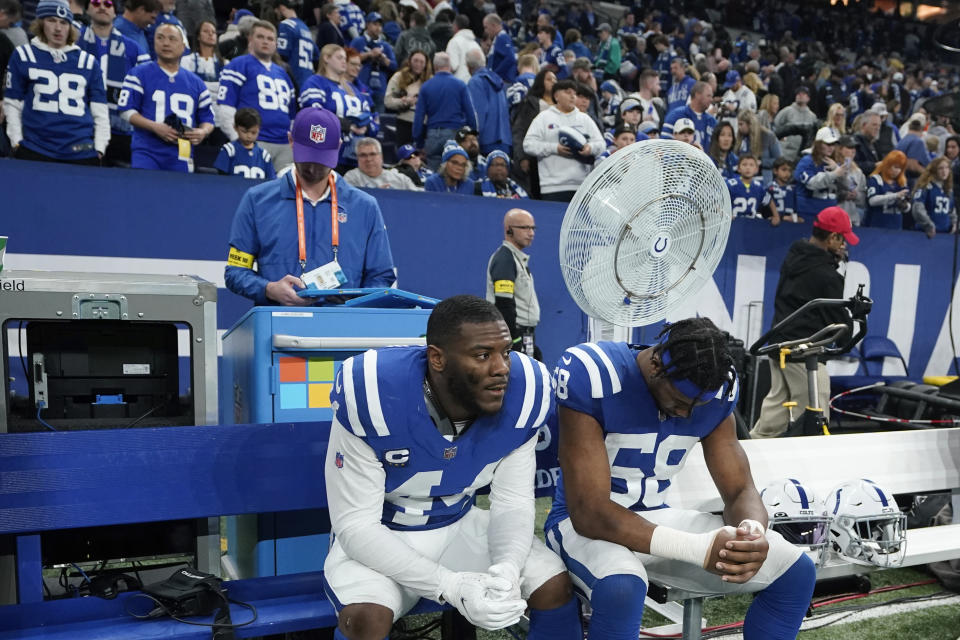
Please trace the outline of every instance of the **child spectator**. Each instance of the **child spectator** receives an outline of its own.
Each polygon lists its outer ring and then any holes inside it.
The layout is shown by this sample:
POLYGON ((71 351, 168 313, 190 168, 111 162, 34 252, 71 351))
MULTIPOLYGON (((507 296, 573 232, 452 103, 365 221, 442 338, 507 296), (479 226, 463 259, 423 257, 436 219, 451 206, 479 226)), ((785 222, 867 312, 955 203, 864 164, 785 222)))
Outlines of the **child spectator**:
POLYGON ((776 206, 773 202, 770 194, 764 187, 762 179, 755 177, 759 171, 759 163, 753 155, 747 153, 740 157, 737 167, 740 177, 727 180, 727 185, 730 192, 733 216, 737 217, 758 219, 763 217, 761 211, 763 207, 768 207, 770 212, 770 222, 772 226, 780 225, 780 216, 776 206))
POLYGON ((737 177, 738 156, 733 151, 735 139, 733 127, 729 121, 722 121, 717 126, 711 139, 709 155, 726 180, 730 180, 737 177))
MULTIPOLYGON (((803 218, 798 216, 796 210, 796 191, 793 179, 793 164, 783 156, 774 161, 773 170, 773 178, 767 190, 771 197, 771 201, 776 207, 782 221, 804 222, 803 218)), ((772 209, 768 215, 772 215, 772 209)))
POLYGON ((936 233, 956 233, 957 217, 953 192, 953 177, 949 160, 942 156, 931 161, 917 181, 913 197, 912 212, 916 230, 924 231, 929 238, 935 237, 936 233))
POLYGON ((258 111, 252 108, 242 108, 237 111, 234 120, 234 125, 239 139, 223 145, 216 159, 214 166, 221 175, 237 175, 250 179, 272 179, 277 176, 269 153, 256 143, 260 132, 261 119, 258 111))
POLYGON ((865 226, 892 229, 902 229, 902 213, 910 208, 904 170, 907 164, 907 158, 903 152, 895 150, 888 153, 876 167, 868 180, 866 217, 864 222, 865 226))

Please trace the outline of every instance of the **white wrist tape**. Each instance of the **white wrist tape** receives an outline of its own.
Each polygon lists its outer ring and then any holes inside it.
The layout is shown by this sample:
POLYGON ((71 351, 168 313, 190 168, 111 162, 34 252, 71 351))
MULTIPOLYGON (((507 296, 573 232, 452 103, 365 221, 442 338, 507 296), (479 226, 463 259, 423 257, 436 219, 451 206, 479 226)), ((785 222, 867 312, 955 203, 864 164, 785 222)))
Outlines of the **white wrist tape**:
POLYGON ((650 542, 650 555, 686 562, 704 568, 709 558, 709 553, 716 537, 722 530, 728 529, 731 534, 735 531, 731 526, 704 533, 696 534, 678 530, 663 526, 657 526, 653 531, 650 542))
POLYGON ((765 535, 765 526, 756 520, 749 519, 745 519, 738 524, 738 528, 748 529, 751 534, 765 535))

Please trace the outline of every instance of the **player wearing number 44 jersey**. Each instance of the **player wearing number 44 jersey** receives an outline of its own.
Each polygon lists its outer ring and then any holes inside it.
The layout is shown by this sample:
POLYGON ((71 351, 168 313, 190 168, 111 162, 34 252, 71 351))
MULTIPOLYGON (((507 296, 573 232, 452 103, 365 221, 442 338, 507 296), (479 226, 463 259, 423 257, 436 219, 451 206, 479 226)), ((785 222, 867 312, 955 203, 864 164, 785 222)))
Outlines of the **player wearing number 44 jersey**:
POLYGON ((18 47, 10 58, 6 76, 3 109, 7 122, 7 131, 15 156, 22 159, 98 165, 110 138, 109 116, 101 69, 95 58, 75 45, 76 31, 72 26, 72 14, 65 0, 43 0, 37 6, 37 19, 31 26, 31 31, 36 37, 29 43, 18 47))
POLYGON ((636 640, 641 622, 648 576, 662 576, 687 591, 706 593, 758 592, 747 614, 743 632, 746 640, 794 639, 808 607, 816 577, 812 561, 778 534, 765 529, 767 513, 752 480, 747 459, 736 438, 733 413, 738 395, 738 382, 726 344, 727 337, 706 318, 696 318, 666 326, 655 345, 641 349, 615 342, 587 343, 566 350, 556 368, 561 476, 552 508, 545 525, 547 544, 564 558, 576 589, 589 600, 593 610, 588 635, 606 640, 636 640), (664 494, 696 443, 701 443, 705 460, 724 504, 723 516, 668 507, 664 494))
POLYGON ((284 69, 271 61, 277 49, 277 32, 273 24, 262 20, 255 23, 249 36, 251 53, 233 59, 221 72, 216 111, 217 125, 232 141, 238 138, 233 124, 236 110, 247 107, 254 108, 260 113, 262 123, 259 142, 272 156, 275 169, 279 170, 294 162, 288 138, 292 116, 296 111, 295 95, 292 81, 284 69))
POLYGON ((512 349, 509 330, 495 306, 474 296, 458 296, 442 301, 433 311, 427 325, 427 346, 370 351, 344 361, 330 396, 334 412, 325 470, 333 543, 325 563, 325 587, 338 612, 339 624, 335 639, 380 640, 388 636, 393 622, 424 598, 453 605, 474 625, 496 630, 516 623, 529 604, 531 640, 582 640, 578 611, 562 562, 534 536, 534 481, 536 436, 551 410, 551 382, 544 366, 512 349), (475 491, 490 485, 490 511, 474 506, 475 491))

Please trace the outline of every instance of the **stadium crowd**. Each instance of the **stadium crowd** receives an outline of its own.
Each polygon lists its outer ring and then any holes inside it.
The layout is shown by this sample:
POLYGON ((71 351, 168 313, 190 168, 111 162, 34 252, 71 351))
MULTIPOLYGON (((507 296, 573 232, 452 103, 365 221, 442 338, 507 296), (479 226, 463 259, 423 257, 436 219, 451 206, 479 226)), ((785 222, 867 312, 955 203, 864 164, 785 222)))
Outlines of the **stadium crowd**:
POLYGON ((930 24, 870 10, 872 3, 788 2, 749 0, 619 2, 622 12, 600 15, 589 2, 441 0, 105 0, 0 0, 0 69, 5 69, 0 154, 23 159, 270 178, 293 162, 287 136, 296 111, 307 106, 325 108, 340 117, 342 134, 338 169, 354 186, 449 192, 480 196, 568 201, 592 168, 636 141, 674 137, 707 152, 727 179, 735 216, 768 220, 771 225, 809 220, 825 206, 841 205, 856 225, 921 230, 929 236, 956 230, 955 192, 960 188, 960 141, 949 118, 928 113, 924 103, 960 85, 957 69, 937 61, 930 24))

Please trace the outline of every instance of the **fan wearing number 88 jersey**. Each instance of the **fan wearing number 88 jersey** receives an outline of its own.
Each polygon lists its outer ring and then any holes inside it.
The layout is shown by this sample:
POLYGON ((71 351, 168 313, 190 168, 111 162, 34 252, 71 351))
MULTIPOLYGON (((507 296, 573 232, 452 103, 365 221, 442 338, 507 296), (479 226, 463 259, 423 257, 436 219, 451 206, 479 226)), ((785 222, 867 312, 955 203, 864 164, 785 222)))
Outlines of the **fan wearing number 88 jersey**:
POLYGON ((77 163, 98 163, 98 154, 104 154, 110 137, 109 117, 102 72, 96 59, 73 43, 75 33, 69 20, 72 16, 66 3, 47 0, 38 5, 35 38, 29 43, 18 47, 10 58, 6 75, 3 107, 7 122, 7 134, 18 158, 77 163))

